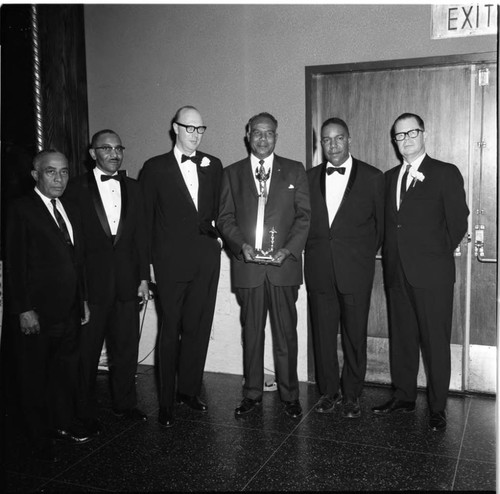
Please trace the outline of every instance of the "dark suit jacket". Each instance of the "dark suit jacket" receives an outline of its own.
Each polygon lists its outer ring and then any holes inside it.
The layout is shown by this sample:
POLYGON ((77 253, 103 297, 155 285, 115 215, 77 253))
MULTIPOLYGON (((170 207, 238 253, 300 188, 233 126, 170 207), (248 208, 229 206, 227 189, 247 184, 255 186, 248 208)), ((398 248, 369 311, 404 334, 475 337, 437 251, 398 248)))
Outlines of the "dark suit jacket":
POLYGON ((12 314, 19 314, 33 309, 43 317, 55 322, 63 320, 69 315, 76 302, 82 302, 85 297, 82 266, 83 256, 83 246, 78 209, 63 197, 61 200, 72 226, 74 237, 74 247, 68 247, 61 231, 42 200, 34 190, 18 199, 10 205, 6 234, 6 265, 8 288, 8 301, 12 314))
POLYGON ((155 268, 155 275, 158 280, 157 270, 161 270, 161 276, 167 276, 173 281, 190 281, 195 277, 198 269, 197 262, 214 262, 215 256, 220 260, 220 246, 216 239, 220 237, 214 225, 217 217, 222 165, 218 158, 197 151, 195 155, 205 157, 210 161, 206 166, 197 165, 199 184, 197 210, 191 198, 172 150, 168 153, 149 159, 144 165, 140 175, 140 180, 144 193, 146 208, 146 221, 151 248, 151 259, 155 268))
POLYGON ((455 165, 442 162, 426 156, 418 169, 426 177, 422 182, 416 181, 414 186, 410 186, 398 211, 396 205, 396 192, 398 175, 402 165, 397 166, 386 172, 385 227, 383 254, 386 285, 390 287, 394 284, 397 263, 401 263, 409 283, 416 287, 427 287, 444 283, 453 283, 455 279, 455 265, 453 252, 467 231, 467 219, 469 212, 466 202, 463 177, 455 165))
POLYGON ((325 195, 326 162, 307 171, 311 200, 311 225, 305 251, 305 275, 307 287, 311 290, 324 291, 332 288, 332 280, 336 278, 339 289, 342 293, 352 293, 365 289, 371 289, 374 275, 376 253, 381 244, 383 236, 384 176, 380 170, 354 158, 350 176, 342 201, 332 224, 329 225, 328 213, 325 195))
POLYGON ((217 224, 231 252, 232 281, 234 287, 249 288, 260 286, 267 276, 275 286, 299 286, 302 282, 302 254, 309 230, 310 214, 309 193, 306 174, 302 163, 275 155, 272 170, 271 182, 265 209, 264 231, 268 231, 272 226, 277 231, 275 249, 286 248, 292 253, 281 266, 263 265, 245 262, 241 252, 242 244, 247 243, 255 247, 255 237, 258 203, 258 195, 252 171, 249 157, 224 169, 219 217, 217 224))
POLYGON ((122 175, 121 188, 121 215, 116 236, 113 242, 110 229, 93 171, 91 171, 70 181, 64 196, 78 204, 82 218, 86 252, 85 263, 87 276, 89 304, 109 304, 114 302, 115 298, 121 301, 128 301, 136 298, 140 280, 149 280, 149 268, 144 206, 142 191, 137 181, 122 175))

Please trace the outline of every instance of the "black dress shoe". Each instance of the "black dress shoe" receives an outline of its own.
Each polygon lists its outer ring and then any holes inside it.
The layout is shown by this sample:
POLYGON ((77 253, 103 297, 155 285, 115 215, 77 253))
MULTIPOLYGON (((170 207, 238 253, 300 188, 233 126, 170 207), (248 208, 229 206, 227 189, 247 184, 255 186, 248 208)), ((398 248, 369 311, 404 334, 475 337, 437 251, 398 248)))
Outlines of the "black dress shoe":
POLYGON ((342 402, 342 416, 345 418, 359 418, 361 415, 360 405, 359 402, 359 398, 354 399, 344 399, 342 402))
POLYGON ((334 396, 327 394, 323 395, 320 399, 314 410, 319 413, 330 413, 334 412, 335 408, 340 402, 342 398, 340 393, 336 393, 334 396))
POLYGON ((239 406, 235 409, 235 416, 237 417, 245 415, 255 410, 257 408, 256 407, 260 406, 262 402, 261 399, 256 399, 244 398, 241 402, 239 406))
POLYGON ((66 430, 67 429, 56 429, 54 435, 54 439, 62 441, 71 444, 83 444, 90 441, 92 438, 88 433, 74 430, 70 429, 66 430))
POLYGON ((160 425, 161 426, 167 428, 173 427, 174 423, 172 410, 168 408, 160 408, 158 421, 160 425))
POLYGON ((429 426, 432 431, 441 431, 445 429, 447 424, 446 414, 444 410, 440 412, 431 412, 429 423, 429 426))
POLYGON ((208 411, 208 405, 202 401, 196 396, 189 396, 181 393, 177 393, 177 402, 180 404, 185 404, 194 410, 204 412, 208 411))
POLYGON ((415 412, 415 402, 408 401, 404 401, 394 398, 393 398, 386 403, 382 405, 378 406, 372 408, 373 413, 381 415, 386 415, 397 411, 401 411, 406 413, 415 412))
POLYGON ((288 415, 293 418, 297 418, 301 416, 302 414, 302 410, 301 405, 298 399, 297 400, 285 402, 285 413, 288 415))
POLYGON ((148 419, 147 415, 143 412, 137 408, 130 408, 132 409, 120 410, 114 410, 113 412, 116 416, 124 418, 129 420, 136 421, 147 421, 148 419))

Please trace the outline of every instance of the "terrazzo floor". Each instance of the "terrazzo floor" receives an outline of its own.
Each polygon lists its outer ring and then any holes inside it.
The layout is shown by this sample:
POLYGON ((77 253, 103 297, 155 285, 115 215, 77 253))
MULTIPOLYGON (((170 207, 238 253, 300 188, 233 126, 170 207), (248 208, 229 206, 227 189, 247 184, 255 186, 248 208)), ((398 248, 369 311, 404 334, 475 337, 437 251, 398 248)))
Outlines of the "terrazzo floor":
POLYGON ((367 385, 361 399, 362 415, 360 419, 343 419, 339 411, 322 416, 312 410, 320 397, 315 384, 301 383, 301 401, 304 412, 302 418, 294 420, 285 415, 277 391, 265 392, 260 410, 244 419, 235 419, 233 412, 241 398, 241 376, 205 372, 202 397, 210 407, 207 413, 196 412, 183 405, 176 405, 174 428, 162 429, 157 423, 158 403, 153 366, 139 365, 137 377, 139 407, 149 415, 148 423, 136 423, 115 417, 110 409, 106 372, 98 375, 98 389, 104 433, 93 441, 80 445, 58 445, 62 461, 52 464, 32 460, 22 455, 22 442, 13 417, 8 413, 3 417, 2 458, 2 492, 147 492, 182 491, 401 491, 419 490, 495 491, 495 398, 482 395, 451 395, 448 401, 448 426, 446 432, 432 432, 427 428, 428 414, 424 391, 419 392, 416 413, 383 417, 372 416, 371 407, 390 398, 391 388, 367 385))

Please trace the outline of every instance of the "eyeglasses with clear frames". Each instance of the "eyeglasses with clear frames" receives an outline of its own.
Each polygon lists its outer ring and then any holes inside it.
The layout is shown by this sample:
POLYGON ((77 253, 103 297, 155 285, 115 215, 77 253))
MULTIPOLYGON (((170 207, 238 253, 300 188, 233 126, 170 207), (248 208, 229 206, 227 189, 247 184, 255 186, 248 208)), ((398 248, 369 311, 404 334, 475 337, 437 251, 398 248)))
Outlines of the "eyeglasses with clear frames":
POLYGON ((411 129, 410 131, 397 133, 394 136, 394 140, 397 141, 404 141, 407 137, 410 138, 416 138, 419 134, 420 132, 424 133, 424 130, 420 129, 411 129))
POLYGON ((108 154, 112 152, 113 150, 118 153, 123 153, 123 152, 125 149, 125 147, 121 146, 121 145, 113 147, 114 146, 105 145, 103 146, 101 146, 93 148, 95 150, 100 150, 104 151, 104 153, 108 154))
POLYGON ((186 125, 178 122, 175 122, 176 124, 185 128, 187 133, 194 133, 196 129, 196 131, 198 134, 202 134, 206 131, 207 127, 205 126, 198 126, 198 127, 190 125, 186 125))

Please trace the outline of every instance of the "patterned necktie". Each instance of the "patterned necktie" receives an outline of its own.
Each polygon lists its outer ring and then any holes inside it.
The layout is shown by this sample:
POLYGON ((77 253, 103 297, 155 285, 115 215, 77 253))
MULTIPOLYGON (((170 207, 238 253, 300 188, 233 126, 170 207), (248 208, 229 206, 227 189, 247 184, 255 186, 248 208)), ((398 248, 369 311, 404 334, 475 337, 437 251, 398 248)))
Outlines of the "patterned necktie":
POLYGON ((59 211, 56 206, 56 199, 51 199, 51 202, 53 206, 53 211, 58 224, 61 231, 67 244, 71 246, 73 245, 71 239, 66 223, 63 217, 59 211))
POLYGON ((404 196, 407 190, 407 180, 409 172, 411 165, 409 164, 407 165, 406 166, 406 170, 402 178, 400 190, 400 198, 399 205, 401 206, 404 196))
MULTIPOLYGON (((266 183, 267 181, 267 177, 265 180, 261 180, 259 181, 260 189, 260 195, 265 198, 267 199, 267 187, 266 183)), ((264 160, 259 160, 260 167, 259 170, 259 174, 261 178, 265 178, 266 174, 264 166, 264 160)))

